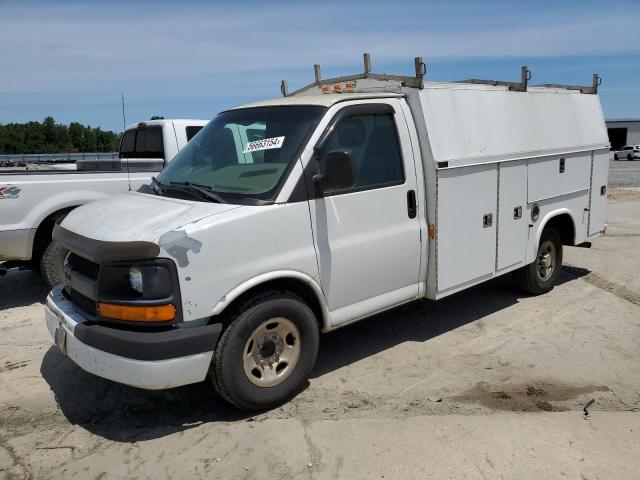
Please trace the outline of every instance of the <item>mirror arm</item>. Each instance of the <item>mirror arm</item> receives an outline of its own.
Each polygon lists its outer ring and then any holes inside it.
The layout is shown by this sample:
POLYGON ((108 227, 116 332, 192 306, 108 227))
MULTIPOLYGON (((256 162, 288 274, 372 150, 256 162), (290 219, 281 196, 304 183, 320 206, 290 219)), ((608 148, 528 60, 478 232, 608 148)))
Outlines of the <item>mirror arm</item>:
POLYGON ((323 193, 323 189, 324 177, 323 175, 318 173, 319 174, 315 174, 312 178, 313 185, 316 192, 321 194, 323 193))

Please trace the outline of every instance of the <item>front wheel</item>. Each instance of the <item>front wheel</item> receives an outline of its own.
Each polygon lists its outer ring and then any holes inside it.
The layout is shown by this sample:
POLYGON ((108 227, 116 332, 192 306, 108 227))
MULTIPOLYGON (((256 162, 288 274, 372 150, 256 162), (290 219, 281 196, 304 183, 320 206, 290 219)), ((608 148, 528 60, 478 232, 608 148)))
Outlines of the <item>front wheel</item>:
POLYGON ((630 161, 634 160, 633 159, 633 156, 630 154, 627 155, 627 160, 630 161))
POLYGON ((223 398, 237 407, 250 410, 267 409, 283 402, 298 393, 304 386, 316 360, 319 342, 319 330, 316 318, 311 309, 298 297, 289 293, 272 291, 245 302, 232 316, 231 322, 223 334, 215 350, 211 372, 211 378, 216 389, 223 398))
POLYGON ((549 227, 543 231, 538 248, 536 259, 534 262, 514 272, 514 279, 523 290, 533 295, 539 295, 551 291, 553 287, 561 268, 563 254, 561 237, 557 231, 549 227))
POLYGON ((617 154, 614 154, 614 160, 617 160, 615 161, 619 160, 619 156, 618 158, 617 154))

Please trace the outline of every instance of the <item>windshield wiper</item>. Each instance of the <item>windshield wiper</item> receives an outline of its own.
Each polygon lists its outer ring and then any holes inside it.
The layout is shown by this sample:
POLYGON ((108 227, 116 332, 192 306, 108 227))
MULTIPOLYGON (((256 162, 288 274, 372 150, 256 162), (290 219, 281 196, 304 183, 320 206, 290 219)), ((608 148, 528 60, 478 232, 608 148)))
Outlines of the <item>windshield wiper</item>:
POLYGON ((206 190, 197 185, 195 185, 190 182, 171 182, 167 184, 162 183, 154 177, 152 177, 152 189, 156 195, 162 196, 163 191, 167 190, 171 190, 187 194, 195 197, 201 199, 204 197, 217 203, 227 203, 226 201, 216 194, 206 190))
POLYGON ((214 201, 217 203, 227 203, 221 196, 213 192, 209 187, 195 184, 191 182, 170 182, 169 188, 176 188, 185 187, 194 191, 199 192, 200 196, 204 196, 209 199, 214 201))

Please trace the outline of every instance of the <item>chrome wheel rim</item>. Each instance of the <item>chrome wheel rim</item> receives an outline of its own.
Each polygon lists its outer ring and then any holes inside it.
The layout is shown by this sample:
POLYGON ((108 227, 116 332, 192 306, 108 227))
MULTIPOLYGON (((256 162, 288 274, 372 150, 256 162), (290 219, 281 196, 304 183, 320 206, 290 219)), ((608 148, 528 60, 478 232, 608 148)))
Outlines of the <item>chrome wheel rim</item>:
POLYGON ((537 265, 537 273, 540 280, 545 281, 549 280, 553 274, 556 264, 556 259, 557 253, 555 244, 550 240, 545 240, 540 247, 538 254, 537 265))
POLYGON ((290 375, 295 368, 299 360, 301 347, 299 330, 293 322, 283 316, 266 320, 254 330, 246 342, 243 353, 243 366, 246 377, 254 385, 261 387, 272 387, 281 383, 290 375))

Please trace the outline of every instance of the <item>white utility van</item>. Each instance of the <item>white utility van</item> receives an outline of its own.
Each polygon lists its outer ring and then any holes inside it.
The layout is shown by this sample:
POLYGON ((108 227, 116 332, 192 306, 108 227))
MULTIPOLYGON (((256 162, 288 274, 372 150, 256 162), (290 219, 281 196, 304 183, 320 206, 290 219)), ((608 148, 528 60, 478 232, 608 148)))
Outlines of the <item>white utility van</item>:
POLYGON ((8 162, 0 165, 0 275, 6 273, 9 268, 31 267, 41 272, 45 281, 52 287, 63 280, 62 267, 66 251, 52 239, 51 235, 55 222, 60 220, 77 206, 115 194, 137 189, 142 185, 150 183, 151 176, 160 171, 193 136, 206 125, 207 121, 190 119, 158 119, 134 124, 127 127, 124 132, 118 158, 103 158, 102 154, 93 158, 85 158, 86 154, 70 154, 66 161, 49 162, 33 161, 39 155, 25 156, 18 162, 8 162))
POLYGON ((510 271, 525 290, 536 295, 551 290, 561 267, 563 245, 580 245, 603 233, 609 151, 609 142, 597 94, 598 76, 590 87, 528 86, 529 72, 524 68, 521 82, 469 81, 454 83, 424 82, 424 64, 417 58, 415 78, 373 74, 366 54, 364 74, 322 81, 316 66, 316 82, 290 95, 283 83, 284 98, 259 102, 222 112, 158 175, 150 193, 128 193, 78 208, 54 229, 54 237, 72 252, 67 259, 65 284, 53 289, 46 302, 46 322, 56 344, 83 369, 111 380, 143 388, 159 389, 208 380, 225 399, 241 408, 260 409, 282 402, 303 387, 316 359, 320 334, 418 298, 439 299, 510 271))

